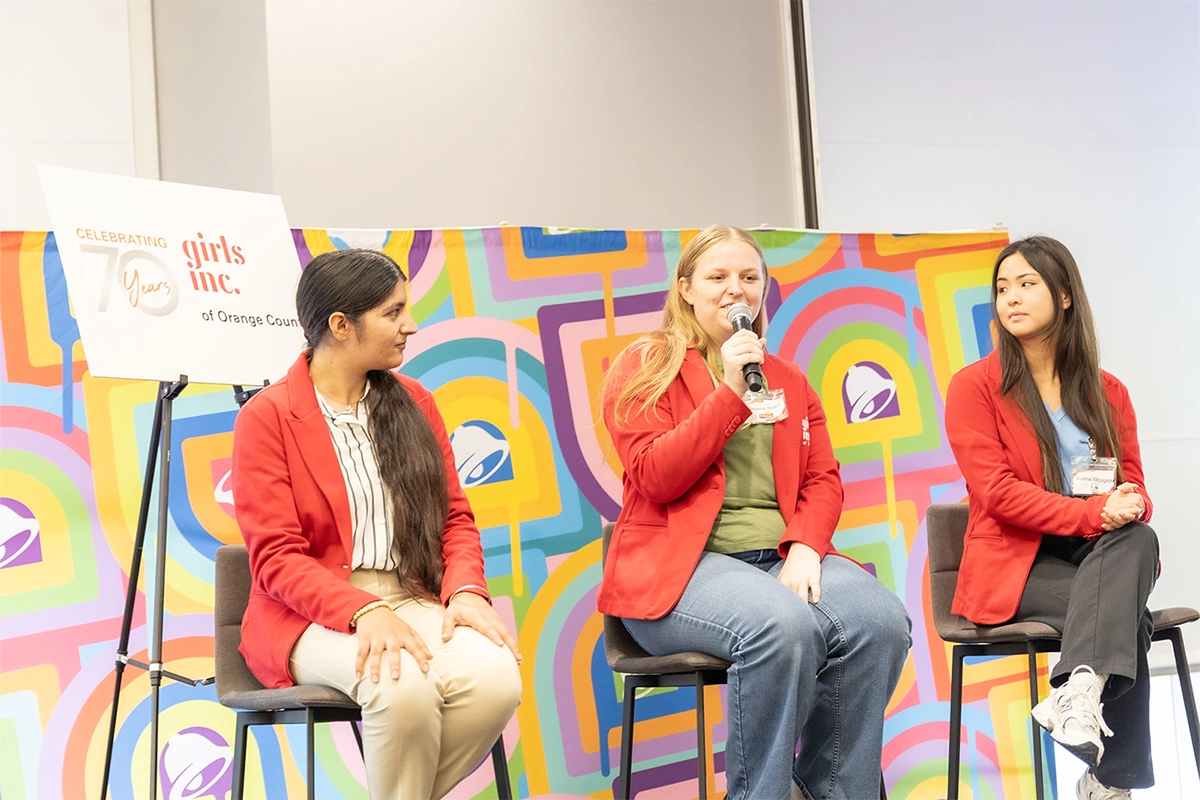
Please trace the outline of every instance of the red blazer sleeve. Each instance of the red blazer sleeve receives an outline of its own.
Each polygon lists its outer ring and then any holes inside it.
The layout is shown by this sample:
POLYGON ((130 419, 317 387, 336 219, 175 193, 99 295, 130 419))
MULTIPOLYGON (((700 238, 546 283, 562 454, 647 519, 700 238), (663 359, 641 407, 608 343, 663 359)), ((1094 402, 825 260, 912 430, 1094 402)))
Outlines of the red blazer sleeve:
POLYGON ((800 379, 807 407, 807 445, 802 440, 801 447, 808 449, 807 460, 801 474, 799 493, 795 510, 781 539, 780 556, 786 556, 787 547, 793 542, 799 542, 812 548, 822 559, 832 548, 831 541, 841 514, 844 493, 840 475, 840 466, 835 457, 823 409, 816 393, 795 365, 790 365, 800 379))
POLYGON ((414 380, 401 376, 401 381, 428 418, 434 434, 441 448, 446 466, 449 511, 443 534, 442 551, 444 570, 440 600, 445 604, 455 592, 468 586, 473 588, 464 589, 488 599, 480 534, 467 498, 458 477, 456 463, 444 421, 429 391, 414 380))
POLYGON ((722 383, 702 400, 691 412, 673 408, 670 396, 677 389, 682 392, 680 376, 654 406, 641 413, 632 414, 618 423, 614 402, 627 378, 639 365, 630 357, 608 384, 603 401, 604 420, 625 471, 625 479, 641 495, 653 503, 666 504, 678 499, 692 488, 718 457, 730 437, 750 415, 750 410, 728 386, 722 383))
MULTIPOLYGON (((1040 460, 1034 434, 1011 429, 1027 422, 1019 410, 1001 407, 1009 402, 1000 396, 998 390, 983 379, 983 370, 967 368, 954 376, 947 391, 945 421, 950 444, 973 497, 979 498, 987 514, 995 520, 1022 529, 1059 536, 1096 536, 1102 532, 1101 513, 1106 501, 1106 496, 1075 498, 1047 491, 1041 485, 1040 460), (1013 465, 1023 459, 1037 459, 1037 473, 1029 478, 1018 477, 1013 465), (1017 443, 1023 436, 1034 442, 1030 453, 1019 453, 1017 443)), ((1113 408, 1122 428, 1123 466, 1127 479, 1141 484, 1140 456, 1136 441, 1136 428, 1128 398, 1121 386, 1125 408, 1113 408)))
POLYGON ((300 519, 288 456, 288 439, 275 397, 259 395, 242 409, 235 422, 232 474, 236 515, 248 550, 256 591, 262 591, 308 620, 334 630, 349 632, 351 618, 359 609, 379 598, 349 584, 346 579, 335 574, 323 561, 344 561, 346 557, 333 520, 320 530, 305 530, 300 519))
POLYGON ((1113 413, 1121 448, 1121 464, 1124 481, 1136 484, 1144 502, 1145 509, 1140 519, 1147 522, 1152 518, 1153 503, 1144 485, 1144 475, 1137 432, 1136 415, 1127 388, 1117 379, 1105 372, 1106 393, 1113 413))

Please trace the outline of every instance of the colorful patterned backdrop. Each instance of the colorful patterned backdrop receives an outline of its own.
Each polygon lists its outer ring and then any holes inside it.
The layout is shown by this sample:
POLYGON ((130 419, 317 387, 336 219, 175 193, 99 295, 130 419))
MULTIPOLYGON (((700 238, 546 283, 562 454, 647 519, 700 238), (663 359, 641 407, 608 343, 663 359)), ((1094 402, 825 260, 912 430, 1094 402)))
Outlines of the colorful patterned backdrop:
MULTIPOLYGON (((520 796, 612 796, 619 743, 621 680, 606 667, 596 606, 602 522, 616 516, 620 495, 619 468, 598 417, 597 390, 605 366, 634 336, 656 325, 669 274, 692 231, 587 231, 508 227, 410 231, 293 231, 302 264, 325 250, 354 246, 381 247, 408 268, 414 315, 420 325, 402 370, 433 390, 447 422, 483 537, 489 586, 501 615, 519 631, 525 697, 505 736, 520 796)), ((155 384, 92 378, 87 369, 53 236, 37 232, 3 233, 0 290, 3 453, 0 546, 0 795, 6 799, 98 797, 111 703, 114 661, 156 390, 155 384)), ((944 797, 948 716, 948 650, 931 627, 923 513, 930 502, 958 502, 966 493, 942 430, 944 392, 952 372, 990 350, 988 278, 1005 233, 894 235, 756 231, 769 263, 769 349, 804 369, 824 401, 847 492, 836 545, 868 566, 905 601, 914 622, 914 648, 889 709, 883 765, 892 798, 944 797)), ((167 669, 192 676, 212 674, 213 552, 223 543, 239 542, 228 485, 235 404, 230 387, 189 386, 174 404, 164 655, 167 669)), ((1023 662, 1013 658, 968 665, 964 730, 969 797, 1015 798, 1032 794, 1023 662)), ((217 703, 212 687, 194 688, 166 681, 162 696, 160 771, 163 797, 227 797, 234 714, 217 703)), ((690 693, 666 691, 639 702, 635 783, 644 798, 695 797, 694 705, 690 693)), ((143 671, 128 669, 122 691, 111 797, 145 798, 149 757, 149 679, 143 671)), ((304 731, 293 725, 253 736, 247 773, 250 796, 303 794, 304 731)), ((363 766, 344 722, 318 731, 318 797, 365 798, 363 766)), ((130 657, 146 658, 145 598, 156 580, 149 557, 137 609, 130 657)), ((457 798, 495 796, 490 766, 485 766, 452 793, 457 798)), ((718 751, 724 745, 724 721, 714 689, 708 713, 718 751)))

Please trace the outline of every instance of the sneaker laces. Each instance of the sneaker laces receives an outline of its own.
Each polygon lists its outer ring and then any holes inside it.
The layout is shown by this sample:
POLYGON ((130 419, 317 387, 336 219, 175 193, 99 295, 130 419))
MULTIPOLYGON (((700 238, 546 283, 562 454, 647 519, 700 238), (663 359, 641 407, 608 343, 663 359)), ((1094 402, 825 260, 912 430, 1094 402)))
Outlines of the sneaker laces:
POLYGON ((1090 732, 1102 732, 1109 737, 1113 737, 1113 731, 1108 727, 1103 718, 1103 703, 1098 702, 1091 691, 1079 687, 1069 680, 1056 690, 1053 697, 1053 702, 1064 727, 1070 724, 1075 724, 1090 732))

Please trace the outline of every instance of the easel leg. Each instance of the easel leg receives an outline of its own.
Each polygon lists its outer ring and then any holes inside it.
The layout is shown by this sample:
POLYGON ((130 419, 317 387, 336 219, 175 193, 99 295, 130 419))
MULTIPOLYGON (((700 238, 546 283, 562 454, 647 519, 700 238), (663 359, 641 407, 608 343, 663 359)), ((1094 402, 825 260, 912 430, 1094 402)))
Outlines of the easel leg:
POLYGON ((163 671, 162 657, 163 623, 165 608, 165 568, 166 564, 169 505, 172 403, 186 384, 186 376, 181 376, 181 380, 164 393, 162 413, 159 470, 159 515, 157 531, 155 574, 156 593, 154 606, 150 615, 151 629, 148 658, 152 701, 151 712, 150 761, 149 800, 157 799, 157 780, 158 776, 160 688, 163 671))
POLYGON ((161 680, 164 675, 191 685, 210 682, 210 680, 195 681, 163 670, 162 657, 163 621, 165 606, 165 573, 169 502, 172 401, 187 385, 187 377, 181 375, 178 383, 160 382, 153 423, 133 558, 130 571, 121 639, 118 646, 113 705, 107 746, 101 798, 105 800, 109 781, 121 684, 124 667, 129 663, 148 670, 151 683, 150 767, 149 800, 157 799, 159 713, 161 680), (151 627, 147 664, 128 659, 128 644, 132 622, 156 462, 158 455, 162 458, 158 463, 160 492, 154 579, 156 585, 155 602, 147 611, 151 627))
POLYGON ((120 637, 116 655, 113 697, 100 797, 106 800, 108 790, 123 674, 126 664, 144 545, 150 502, 160 438, 164 398, 168 391, 168 383, 160 382, 154 412, 144 475, 141 501, 132 556, 120 637))

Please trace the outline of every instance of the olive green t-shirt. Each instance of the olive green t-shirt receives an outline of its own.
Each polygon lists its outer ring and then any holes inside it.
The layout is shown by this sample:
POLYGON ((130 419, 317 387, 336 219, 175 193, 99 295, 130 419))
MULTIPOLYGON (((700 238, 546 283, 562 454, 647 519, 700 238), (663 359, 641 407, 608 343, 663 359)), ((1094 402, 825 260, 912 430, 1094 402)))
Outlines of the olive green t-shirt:
POLYGON ((773 424, 759 424, 742 427, 729 440, 723 449, 726 480, 724 500, 705 546, 706 550, 724 554, 777 548, 786 525, 779 508, 775 490, 772 462, 773 424))

